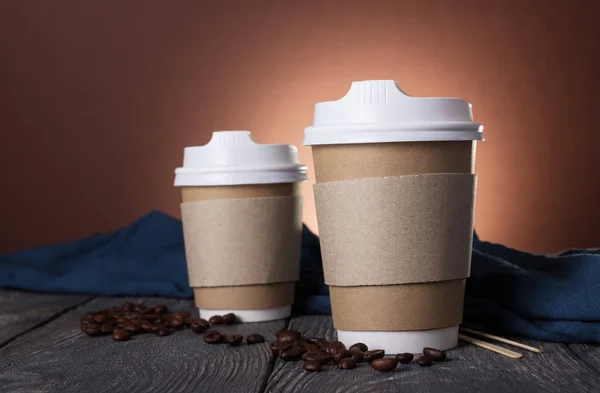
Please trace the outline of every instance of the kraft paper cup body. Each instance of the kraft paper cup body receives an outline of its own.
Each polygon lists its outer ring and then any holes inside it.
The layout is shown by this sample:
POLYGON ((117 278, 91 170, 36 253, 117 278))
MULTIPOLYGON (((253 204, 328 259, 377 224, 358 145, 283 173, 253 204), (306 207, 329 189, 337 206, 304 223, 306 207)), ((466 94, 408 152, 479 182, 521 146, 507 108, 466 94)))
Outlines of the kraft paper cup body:
MULTIPOLYGON (((182 171, 184 175, 178 179, 183 203, 203 201, 235 200, 276 197, 301 197, 300 182, 306 179, 306 168, 296 164, 288 158, 288 162, 271 163, 271 168, 264 169, 265 165, 261 166, 260 158, 255 161, 252 157, 243 165, 237 165, 238 173, 227 173, 227 167, 222 169, 224 158, 215 152, 215 158, 221 166, 211 173, 210 167, 204 166, 200 168, 202 172, 195 174, 189 167, 182 171), (268 173, 271 169, 275 173, 268 173)), ((234 312, 239 322, 256 322, 280 319, 289 317, 294 299, 295 281, 286 282, 274 282, 246 285, 228 285, 193 287, 195 303, 199 310, 200 317, 207 319, 214 315, 221 315, 234 312)), ((220 142, 221 148, 235 147, 248 142, 254 143, 247 132, 215 132, 210 143, 220 142), (227 140, 231 134, 241 140, 227 140)), ((223 242, 228 242, 235 248, 236 239, 224 239, 223 242)), ((294 225, 291 221, 282 225, 294 225)), ((285 161, 279 157, 274 161, 285 161)), ((243 265, 244 261, 240 259, 239 264, 243 265)), ((301 215, 300 208, 297 213, 301 215)), ((299 268, 299 255, 297 255, 299 268)))
MULTIPOLYGON (((305 134, 305 144, 311 145, 317 185, 332 182, 400 176, 439 174, 472 174, 474 170, 476 140, 481 139, 473 128, 469 128, 470 137, 462 138, 458 127, 439 134, 426 130, 428 126, 421 124, 423 131, 419 131, 417 119, 409 119, 413 126, 404 126, 401 120, 395 125, 391 120, 383 127, 375 120, 369 125, 369 118, 380 119, 387 114, 380 116, 372 115, 382 103, 392 116, 398 116, 389 108, 391 91, 401 92, 394 81, 367 81, 354 83, 348 95, 339 101, 324 104, 332 107, 327 110, 317 107, 315 115, 315 126, 308 128, 305 134), (356 124, 343 125, 344 104, 348 103, 354 114, 348 116, 363 117, 366 122, 362 127, 356 124), (318 122, 331 123, 324 126, 318 122)), ((411 352, 420 353, 425 346, 448 350, 457 345, 458 327, 462 319, 465 278, 455 280, 388 285, 370 285, 336 286, 329 284, 334 326, 337 331, 338 339, 348 346, 362 341, 372 349, 380 348, 389 353, 411 352)), ((320 224, 327 214, 319 214, 318 219, 320 224)), ((427 110, 421 109, 424 113, 423 123, 426 123, 427 110)), ((465 116, 463 123, 468 125, 469 119, 465 116)), ((432 129, 441 125, 436 124, 428 127, 432 129)), ((322 237, 322 247, 326 246, 322 237)))

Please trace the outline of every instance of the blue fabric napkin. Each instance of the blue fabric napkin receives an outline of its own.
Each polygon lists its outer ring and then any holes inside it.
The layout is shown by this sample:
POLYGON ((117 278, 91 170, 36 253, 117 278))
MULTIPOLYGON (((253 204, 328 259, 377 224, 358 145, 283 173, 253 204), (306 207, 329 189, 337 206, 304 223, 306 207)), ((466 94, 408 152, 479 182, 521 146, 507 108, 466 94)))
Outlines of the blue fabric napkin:
MULTIPOLYGON (((523 252, 500 245, 481 241, 474 235, 471 277, 467 281, 465 308, 465 325, 493 332, 516 334, 543 340, 567 342, 600 342, 600 250, 571 250, 555 256, 543 256, 523 252)), ((0 286, 42 292, 137 296, 192 297, 192 291, 188 284, 181 222, 159 212, 151 212, 131 225, 110 234, 98 235, 72 242, 28 250, 0 257, 0 286)), ((331 310, 328 289, 324 282, 319 242, 318 238, 304 226, 302 238, 301 271, 294 313, 330 314, 331 310)))

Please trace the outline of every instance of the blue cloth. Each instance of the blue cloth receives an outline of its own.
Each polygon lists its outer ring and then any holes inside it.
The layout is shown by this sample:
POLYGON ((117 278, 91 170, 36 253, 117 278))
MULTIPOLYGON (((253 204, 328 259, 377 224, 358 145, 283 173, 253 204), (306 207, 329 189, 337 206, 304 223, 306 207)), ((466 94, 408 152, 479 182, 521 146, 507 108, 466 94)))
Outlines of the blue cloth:
MULTIPOLYGON (((467 281, 465 308, 465 325, 493 332, 516 334, 544 340, 567 342, 600 342, 600 250, 573 250, 554 256, 534 255, 480 240, 474 235, 471 277, 467 281)), ((152 212, 131 225, 111 234, 98 235, 68 243, 42 247, 0 257, 0 286, 41 292, 139 296, 192 297, 192 292, 188 284, 181 222, 159 212, 152 212)), ((302 238, 301 275, 293 312, 327 314, 331 312, 328 289, 324 282, 318 237, 304 227, 302 238)))

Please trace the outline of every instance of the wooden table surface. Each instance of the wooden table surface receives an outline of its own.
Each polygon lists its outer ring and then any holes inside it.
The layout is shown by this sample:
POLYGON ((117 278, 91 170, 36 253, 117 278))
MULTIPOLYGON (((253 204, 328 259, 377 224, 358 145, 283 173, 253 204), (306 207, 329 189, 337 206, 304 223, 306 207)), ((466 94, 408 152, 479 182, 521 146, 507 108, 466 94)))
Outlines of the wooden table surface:
MULTIPOLYGON (((121 304, 126 300, 151 304, 165 303, 172 310, 194 310, 193 301, 155 298, 114 298, 40 294, 0 289, 0 393, 59 392, 211 392, 311 392, 483 392, 487 393, 514 392, 534 393, 539 392, 600 392, 600 346, 550 343, 524 339, 518 340, 544 349, 543 355, 523 351, 523 359, 515 360, 468 345, 461 345, 448 353, 449 360, 424 369, 414 364, 400 367, 392 373, 378 373, 363 362, 356 370, 342 370, 329 366, 321 373, 306 373, 300 363, 274 360, 266 343, 235 348, 222 345, 209 345, 204 343, 201 336, 185 330, 163 338, 150 334, 136 336, 129 342, 115 342, 109 337, 89 338, 79 331, 79 318, 86 312, 121 304)), ((228 326, 218 329, 226 333, 260 333, 271 341, 276 331, 288 326, 308 336, 335 337, 329 316, 297 316, 289 320, 228 326)))

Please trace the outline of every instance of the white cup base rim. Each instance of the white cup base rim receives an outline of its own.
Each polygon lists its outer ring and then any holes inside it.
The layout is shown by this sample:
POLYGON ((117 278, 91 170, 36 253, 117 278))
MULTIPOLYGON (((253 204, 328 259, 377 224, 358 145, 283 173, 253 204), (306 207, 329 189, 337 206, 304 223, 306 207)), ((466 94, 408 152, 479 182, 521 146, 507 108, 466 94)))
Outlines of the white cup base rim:
POLYGON ((458 325, 445 328, 417 331, 357 331, 337 330, 337 338, 348 347, 359 342, 365 343, 371 349, 384 349, 386 354, 409 353, 422 353, 423 347, 429 347, 443 350, 447 350, 455 347, 458 342, 458 325))
POLYGON ((291 305, 282 307, 267 309, 240 310, 230 309, 226 310, 206 309, 198 308, 200 317, 207 320, 214 315, 222 315, 230 313, 234 313, 237 318, 237 322, 245 323, 250 322, 261 322, 282 319, 289 317, 291 314, 291 305))

